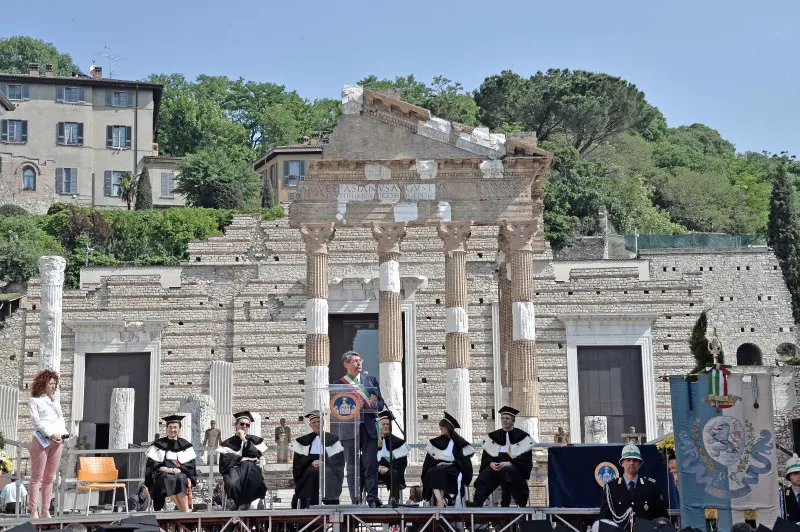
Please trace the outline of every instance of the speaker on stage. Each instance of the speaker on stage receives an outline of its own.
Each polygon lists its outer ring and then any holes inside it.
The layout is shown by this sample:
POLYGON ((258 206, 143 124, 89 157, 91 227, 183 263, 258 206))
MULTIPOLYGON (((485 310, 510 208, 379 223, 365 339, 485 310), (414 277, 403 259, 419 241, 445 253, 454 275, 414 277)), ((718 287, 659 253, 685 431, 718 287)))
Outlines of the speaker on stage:
POLYGON ((122 520, 119 524, 105 525, 98 528, 97 532, 159 532, 162 530, 159 526, 155 515, 149 515, 133 516, 122 520))

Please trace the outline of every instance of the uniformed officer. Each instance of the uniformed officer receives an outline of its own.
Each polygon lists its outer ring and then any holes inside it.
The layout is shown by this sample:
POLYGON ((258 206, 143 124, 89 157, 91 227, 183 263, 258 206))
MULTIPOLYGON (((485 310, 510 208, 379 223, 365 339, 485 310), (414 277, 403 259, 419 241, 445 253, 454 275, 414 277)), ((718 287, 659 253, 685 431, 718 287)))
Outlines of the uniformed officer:
POLYGON ((786 462, 786 479, 791 482, 791 487, 786 489, 784 494, 785 500, 785 509, 786 519, 794 523, 800 522, 800 459, 797 454, 793 454, 786 462))
POLYGON ((625 472, 621 477, 606 484, 600 514, 600 519, 612 520, 622 528, 631 531, 634 519, 639 518, 654 520, 660 517, 668 517, 667 509, 664 503, 662 494, 654 479, 646 477, 640 477, 638 473, 643 461, 639 448, 635 445, 629 443, 623 449, 619 463, 625 472))

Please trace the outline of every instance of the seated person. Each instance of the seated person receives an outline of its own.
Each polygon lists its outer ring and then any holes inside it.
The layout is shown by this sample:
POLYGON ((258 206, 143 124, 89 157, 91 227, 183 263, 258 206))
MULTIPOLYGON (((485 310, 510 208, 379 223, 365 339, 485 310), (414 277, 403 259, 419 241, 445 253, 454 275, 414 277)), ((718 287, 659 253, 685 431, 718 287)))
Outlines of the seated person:
POLYGON ((426 448, 426 456, 422 468, 423 498, 428 502, 433 495, 437 507, 443 507, 446 501, 453 502, 463 490, 466 491, 472 479, 472 468, 471 457, 475 452, 473 447, 462 437, 454 431, 460 427, 457 420, 445 411, 444 417, 439 424, 441 435, 430 440, 426 448))
POLYGON ((134 496, 129 497, 127 503, 129 512, 145 512, 149 511, 151 501, 148 489, 144 483, 140 483, 137 492, 134 496))
MULTIPOLYGON (((294 453, 293 458, 292 473, 295 486, 295 492, 292 502, 292 508, 307 508, 313 505, 319 504, 319 491, 320 469, 323 465, 323 448, 320 436, 320 412, 315 410, 306 415, 312 432, 298 438, 290 444, 289 449, 294 453)), ((332 434, 325 432, 324 460, 326 479, 326 491, 324 503, 329 504, 339 504, 338 498, 334 498, 334 493, 340 493, 344 477, 344 448, 338 438, 332 434)))
POLYGON ((227 496, 233 500, 238 510, 244 510, 250 507, 251 502, 263 498, 266 494, 267 490, 260 466, 260 461, 267 447, 262 438, 248 434, 249 428, 255 419, 249 411, 234 414, 235 421, 234 425, 236 432, 233 436, 223 441, 218 449, 219 459, 219 470, 223 477, 227 496))
POLYGON ((409 448, 405 441, 391 433, 391 424, 395 417, 387 408, 378 414, 380 426, 380 438, 378 442, 378 481, 390 488, 390 504, 402 502, 401 492, 405 485, 404 475, 407 465, 407 457, 409 453, 409 448))
POLYGON ((196 484, 195 462, 196 458, 195 450, 190 442, 178 436, 181 426, 181 422, 184 416, 174 415, 161 418, 166 422, 167 436, 153 441, 146 454, 145 484, 153 499, 153 506, 155 511, 163 510, 167 496, 173 501, 180 512, 190 512, 188 494, 192 485, 196 484))

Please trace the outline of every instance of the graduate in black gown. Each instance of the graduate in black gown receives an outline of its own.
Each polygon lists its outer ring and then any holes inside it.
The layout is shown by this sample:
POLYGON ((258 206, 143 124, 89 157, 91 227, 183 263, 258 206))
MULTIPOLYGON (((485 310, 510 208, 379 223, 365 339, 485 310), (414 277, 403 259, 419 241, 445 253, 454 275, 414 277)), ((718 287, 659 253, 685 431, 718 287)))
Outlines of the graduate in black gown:
POLYGON ((512 496, 519 507, 527 506, 529 495, 528 481, 533 466, 532 453, 535 443, 533 438, 526 432, 513 426, 519 410, 504 405, 499 411, 502 428, 489 433, 482 441, 483 450, 479 474, 475 482, 475 494, 472 506, 483 506, 487 498, 498 486, 502 488, 501 506, 508 507, 512 496))
POLYGON ((390 488, 390 503, 402 503, 402 491, 406 486, 404 476, 408 461, 409 447, 403 439, 391 433, 392 423, 394 416, 387 408, 377 415, 380 425, 380 436, 378 440, 378 481, 390 488))
POLYGON ((260 460, 265 452, 267 447, 262 438, 248 434, 250 428, 255 419, 249 411, 245 411, 234 414, 235 422, 234 426, 236 433, 231 437, 221 442, 217 450, 219 455, 219 471, 223 476, 226 494, 229 498, 233 500, 239 510, 245 510, 249 508, 251 502, 263 498, 266 494, 267 490, 260 466, 260 460))
MULTIPOLYGON (((319 504, 320 469, 323 465, 322 455, 323 451, 322 439, 320 437, 320 411, 313 411, 305 416, 309 421, 309 426, 312 432, 298 438, 290 444, 289 448, 293 453, 292 473, 295 486, 295 494, 292 501, 292 508, 307 508, 312 505, 319 504)), ((339 499, 333 494, 340 493, 344 477, 344 447, 337 437, 327 431, 324 436, 326 491, 323 502, 327 504, 339 504, 339 499)))
POLYGON ((173 415, 162 418, 166 423, 167 436, 154 441, 148 449, 144 482, 148 489, 152 498, 154 510, 158 511, 163 509, 166 498, 172 499, 179 511, 190 512, 188 496, 191 486, 196 484, 195 461, 196 457, 195 450, 190 442, 178 436, 183 416, 173 415))
POLYGON ((454 431, 461 427, 454 417, 445 412, 444 417, 439 423, 441 435, 430 440, 426 448, 427 453, 423 465, 422 473, 423 491, 423 498, 427 501, 433 496, 438 507, 443 507, 445 502, 453 503, 462 490, 466 490, 472 480, 472 467, 471 458, 475 451, 473 447, 462 437, 454 431))

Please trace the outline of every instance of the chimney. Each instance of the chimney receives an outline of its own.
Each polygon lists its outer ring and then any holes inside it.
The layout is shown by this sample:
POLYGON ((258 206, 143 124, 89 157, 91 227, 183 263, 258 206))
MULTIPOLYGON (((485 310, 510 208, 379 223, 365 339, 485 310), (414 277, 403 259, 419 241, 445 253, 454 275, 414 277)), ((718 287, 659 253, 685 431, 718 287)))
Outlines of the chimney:
POLYGON ((52 77, 54 76, 53 65, 51 64, 46 64, 45 67, 45 73, 46 77, 52 77))
POLYGON ((158 157, 159 155, 159 147, 158 143, 154 142, 152 145, 152 148, 153 156, 158 157))
POLYGON ((320 145, 321 141, 321 133, 319 132, 312 132, 309 137, 308 140, 307 144, 313 146, 315 146, 320 145))
POLYGON ((102 67, 95 65, 91 65, 90 70, 90 75, 95 79, 101 79, 102 77, 102 67))
POLYGON ((39 77, 40 75, 39 67, 39 63, 29 63, 29 75, 32 76, 39 77))

